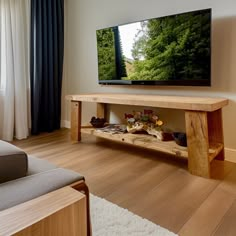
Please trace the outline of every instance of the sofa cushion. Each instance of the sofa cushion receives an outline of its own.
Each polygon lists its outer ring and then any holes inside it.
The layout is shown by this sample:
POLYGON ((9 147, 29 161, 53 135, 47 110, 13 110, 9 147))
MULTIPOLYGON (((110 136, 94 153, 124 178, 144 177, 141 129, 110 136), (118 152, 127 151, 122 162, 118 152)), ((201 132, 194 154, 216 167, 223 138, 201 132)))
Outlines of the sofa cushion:
POLYGON ((1 183, 12 180, 22 177, 26 176, 28 168, 28 165, 27 154, 22 150, 13 145, 6 142, 0 140, 0 183, 1 183))
POLYGON ((79 173, 61 168, 56 168, 58 169, 54 169, 47 171, 38 173, 38 174, 28 176, 18 179, 10 181, 0 184, 0 211, 14 206, 27 201, 35 198, 55 190, 73 183, 80 180, 84 180, 84 177, 79 174, 79 173))
POLYGON ((36 174, 41 172, 46 171, 57 168, 57 166, 51 163, 46 160, 45 160, 38 158, 35 157, 31 155, 28 155, 28 170, 27 175, 31 175, 36 174))

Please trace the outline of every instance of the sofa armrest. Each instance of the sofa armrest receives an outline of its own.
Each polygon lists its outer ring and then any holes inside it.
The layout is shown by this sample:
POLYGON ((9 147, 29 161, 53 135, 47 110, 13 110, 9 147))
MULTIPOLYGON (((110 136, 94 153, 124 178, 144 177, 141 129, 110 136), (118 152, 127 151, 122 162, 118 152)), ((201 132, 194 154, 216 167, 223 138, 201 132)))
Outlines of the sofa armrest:
POLYGON ((40 196, 61 188, 67 186, 80 180, 84 180, 84 177, 78 173, 73 171, 61 168, 56 168, 58 169, 54 169, 38 173, 38 174, 28 176, 0 184, 0 211, 18 205, 22 203, 36 198, 40 196))
POLYGON ((33 235, 33 232, 39 232, 39 235, 58 235, 56 236, 68 235, 87 236, 86 213, 86 197, 81 193, 68 186, 67 186, 34 199, 10 208, 2 211, 0 211, 0 235, 15 235, 19 236, 28 235, 33 235))

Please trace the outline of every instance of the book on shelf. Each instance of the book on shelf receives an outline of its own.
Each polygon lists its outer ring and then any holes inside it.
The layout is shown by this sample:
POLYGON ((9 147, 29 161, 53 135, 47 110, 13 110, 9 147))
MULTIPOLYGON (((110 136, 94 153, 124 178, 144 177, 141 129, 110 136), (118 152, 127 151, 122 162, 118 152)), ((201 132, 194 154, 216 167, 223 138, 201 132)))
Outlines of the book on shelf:
POLYGON ((122 124, 110 124, 102 128, 96 128, 96 131, 105 132, 113 134, 125 133, 127 132, 126 125, 122 124))

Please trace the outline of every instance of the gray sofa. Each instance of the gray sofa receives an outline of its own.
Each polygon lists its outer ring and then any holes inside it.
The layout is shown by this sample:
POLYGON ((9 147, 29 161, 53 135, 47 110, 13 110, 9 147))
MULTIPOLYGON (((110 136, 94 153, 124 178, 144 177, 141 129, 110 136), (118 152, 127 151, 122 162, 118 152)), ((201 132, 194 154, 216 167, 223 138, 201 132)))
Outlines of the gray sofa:
POLYGON ((0 141, 0 211, 1 211, 46 194, 50 192, 69 185, 76 189, 85 193, 87 198, 87 205, 88 227, 89 225, 89 192, 84 180, 84 177, 78 173, 64 168, 59 168, 53 164, 41 159, 28 155, 23 151, 15 146, 3 141, 0 141))

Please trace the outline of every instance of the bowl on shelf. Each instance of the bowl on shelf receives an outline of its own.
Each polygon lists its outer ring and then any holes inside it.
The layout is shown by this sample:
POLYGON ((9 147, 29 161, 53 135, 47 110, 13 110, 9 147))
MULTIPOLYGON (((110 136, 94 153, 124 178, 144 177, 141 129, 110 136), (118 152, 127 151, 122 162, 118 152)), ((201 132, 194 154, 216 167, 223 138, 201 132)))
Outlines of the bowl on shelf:
POLYGON ((173 132, 172 135, 176 143, 177 144, 181 146, 187 147, 187 140, 186 133, 180 132, 173 132))
POLYGON ((104 118, 100 118, 92 117, 90 122, 93 127, 96 128, 103 128, 105 126, 106 120, 104 118))

